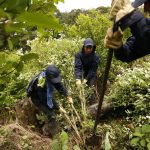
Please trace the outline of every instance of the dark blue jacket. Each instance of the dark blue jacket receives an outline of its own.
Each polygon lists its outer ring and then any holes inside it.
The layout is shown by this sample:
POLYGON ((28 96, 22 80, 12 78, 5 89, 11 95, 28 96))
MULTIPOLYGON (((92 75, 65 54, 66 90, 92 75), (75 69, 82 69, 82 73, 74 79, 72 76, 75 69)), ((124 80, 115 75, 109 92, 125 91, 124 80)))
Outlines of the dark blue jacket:
POLYGON ((82 74, 84 78, 88 80, 89 80, 96 76, 96 73, 100 60, 99 56, 95 53, 95 50, 93 50, 93 52, 89 55, 85 55, 83 51, 83 48, 82 50, 78 52, 75 56, 75 78, 78 79, 82 79, 82 74))
MULTIPOLYGON (((38 82, 38 79, 39 75, 37 76, 33 79, 32 80, 29 85, 30 87, 31 85, 31 90, 30 95, 27 96, 30 96, 32 101, 36 106, 43 105, 47 105, 47 87, 45 82, 44 87, 41 87, 37 86, 38 82), (35 82, 32 82, 33 81, 35 82)), ((50 83, 52 87, 54 87, 59 93, 65 95, 63 96, 67 96, 68 94, 66 89, 63 85, 62 83, 57 83, 53 84, 55 83, 50 83)))
POLYGON ((132 36, 128 38, 126 43, 119 49, 115 51, 115 57, 120 60, 124 62, 130 62, 144 56, 148 54, 150 54, 150 19, 146 18, 139 12, 135 11, 130 15, 123 19, 120 24, 122 29, 125 29, 126 27, 130 27, 132 35, 132 36))

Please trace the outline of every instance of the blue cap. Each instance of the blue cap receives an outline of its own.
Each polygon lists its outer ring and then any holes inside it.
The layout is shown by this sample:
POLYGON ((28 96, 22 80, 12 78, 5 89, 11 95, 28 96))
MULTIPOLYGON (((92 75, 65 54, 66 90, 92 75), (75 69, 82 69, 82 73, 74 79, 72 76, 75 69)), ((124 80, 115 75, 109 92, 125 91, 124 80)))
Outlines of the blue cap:
POLYGON ((84 45, 85 46, 94 46, 93 40, 91 38, 87 38, 86 40, 85 38, 84 45))
POLYGON ((45 71, 46 77, 48 80, 49 80, 53 83, 60 83, 61 81, 60 71, 59 71, 57 67, 53 65, 49 65, 46 69, 45 71))

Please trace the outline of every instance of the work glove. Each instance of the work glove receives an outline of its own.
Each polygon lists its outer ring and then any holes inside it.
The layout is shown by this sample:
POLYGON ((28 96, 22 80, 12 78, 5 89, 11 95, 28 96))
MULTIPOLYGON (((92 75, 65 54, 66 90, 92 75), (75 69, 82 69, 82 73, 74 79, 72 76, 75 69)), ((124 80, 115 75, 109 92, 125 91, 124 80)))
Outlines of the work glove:
POLYGON ((86 84, 87 82, 87 80, 85 78, 83 81, 83 84, 86 84))
POLYGON ((80 79, 76 79, 76 83, 77 87, 81 87, 81 83, 82 84, 80 79))
POLYGON ((131 4, 130 0, 112 0, 111 6, 110 17, 111 20, 115 20, 115 22, 118 22, 119 21, 124 17, 129 14, 136 9, 131 5, 131 4))
POLYGON ((119 30, 113 33, 112 29, 109 28, 107 31, 107 33, 104 40, 104 46, 107 48, 115 50, 120 48, 123 44, 122 40, 123 34, 123 33, 119 27, 119 30))
POLYGON ((72 97, 68 96, 67 99, 70 104, 73 104, 73 100, 72 97))

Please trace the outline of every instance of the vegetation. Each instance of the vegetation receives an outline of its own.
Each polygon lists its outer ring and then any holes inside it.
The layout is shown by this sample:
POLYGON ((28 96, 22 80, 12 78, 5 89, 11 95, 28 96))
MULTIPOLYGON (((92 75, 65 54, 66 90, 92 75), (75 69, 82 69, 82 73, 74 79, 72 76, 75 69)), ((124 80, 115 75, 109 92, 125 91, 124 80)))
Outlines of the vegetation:
MULTIPOLYGON (((33 141, 34 139, 39 145, 43 138, 31 133, 36 127, 30 126, 26 129, 17 124, 9 126, 4 125, 15 121, 15 114, 14 107, 16 102, 26 97, 26 86, 32 78, 49 64, 55 64, 61 71, 64 84, 73 98, 75 108, 79 116, 74 112, 72 106, 69 105, 65 99, 56 92, 54 96, 59 105, 67 111, 63 114, 59 112, 58 119, 60 126, 60 132, 53 140, 51 144, 48 139, 45 146, 42 144, 41 148, 46 149, 50 148, 54 150, 59 150, 74 149, 72 150, 92 149, 92 147, 85 144, 87 138, 91 136, 94 123, 93 117, 88 114, 88 107, 87 102, 93 90, 84 85, 79 89, 75 86, 74 71, 74 55, 82 46, 84 38, 90 37, 94 40, 97 47, 96 51, 101 58, 101 61, 98 72, 98 77, 101 79, 106 61, 107 53, 107 49, 104 47, 103 42, 107 29, 112 24, 109 20, 108 13, 110 8, 101 7, 94 10, 74 10, 69 13, 62 13, 57 10, 55 5, 59 0, 49 0, 45 1, 39 0, 27 1, 17 0, 0 0, 0 50, 1 48, 0 57, 0 128, 0 148, 11 149, 37 149, 33 141), (57 19, 57 17, 60 19, 61 25, 57 19), (21 140, 13 140, 18 137, 21 140)), ((113 101, 116 109, 120 107, 132 106, 131 109, 126 109, 126 115, 117 118, 109 113, 110 117, 106 117, 104 121, 102 119, 97 132, 102 137, 99 147, 106 150, 135 149, 150 149, 150 138, 149 134, 150 114, 150 104, 149 100, 150 94, 150 57, 148 56, 129 64, 126 64, 113 59, 105 100, 106 102, 113 101)), ((124 34, 124 40, 130 33, 128 29, 124 34)), ((43 116, 40 116, 41 120, 43 120, 43 116)))
MULTIPOLYGON (((111 90, 109 94, 109 98, 113 100, 115 102, 114 104, 116 107, 121 105, 126 106, 133 105, 135 109, 132 113, 133 113, 136 115, 147 116, 145 115, 149 114, 149 101, 150 93, 149 89, 150 85, 149 76, 149 57, 143 59, 147 61, 140 61, 140 66, 137 61, 133 64, 133 68, 125 69, 122 70, 122 75, 119 74, 116 79, 115 83, 112 85, 111 90)), ((132 112, 127 112, 130 113, 132 112)))
POLYGON ((131 144, 136 146, 138 150, 139 149, 147 149, 145 148, 150 149, 150 137, 149 139, 150 133, 150 125, 146 124, 141 127, 139 127, 135 128, 135 132, 133 134, 134 137, 133 138, 131 141, 131 144))

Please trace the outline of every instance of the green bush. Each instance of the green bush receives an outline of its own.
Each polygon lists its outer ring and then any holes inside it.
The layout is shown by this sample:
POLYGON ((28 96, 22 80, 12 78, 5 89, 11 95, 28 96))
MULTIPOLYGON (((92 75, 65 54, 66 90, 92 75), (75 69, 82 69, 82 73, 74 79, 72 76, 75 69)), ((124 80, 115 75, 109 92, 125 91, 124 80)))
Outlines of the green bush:
POLYGON ((113 100, 116 107, 121 106, 126 106, 131 104, 134 105, 135 108, 134 113, 138 114, 145 115, 145 114, 150 115, 150 104, 149 100, 150 96, 150 70, 149 66, 150 66, 149 58, 147 56, 147 60, 144 62, 141 61, 139 65, 136 61, 136 66, 133 66, 133 68, 127 69, 122 70, 122 73, 118 75, 114 84, 113 86, 112 84, 111 90, 109 94, 109 98, 113 100))
MULTIPOLYGON (((83 39, 59 39, 51 39, 51 37, 48 41, 36 39, 30 43, 32 51, 30 51, 39 55, 39 59, 38 60, 26 65, 24 72, 24 76, 25 76, 27 80, 29 80, 36 74, 43 69, 45 69, 48 65, 49 64, 54 64, 60 69, 62 77, 62 80, 65 86, 73 97, 75 99, 77 98, 79 94, 75 84, 74 67, 74 61, 75 57, 74 57, 76 52, 81 48, 83 39), (31 68, 33 69, 28 69, 31 68)), ((85 95, 89 95, 87 91, 85 95)), ((59 94, 55 95, 58 96, 58 95, 59 94)), ((59 99, 61 99, 60 96, 59 99)), ((77 101, 76 99, 75 102, 77 101)))
POLYGON ((140 127, 136 127, 135 129, 135 132, 133 133, 133 137, 131 141, 131 145, 132 145, 138 149, 136 150, 146 150, 144 149, 150 150, 150 125, 146 124, 140 127))
POLYGON ((34 58, 38 59, 38 55, 31 53, 22 55, 14 53, 15 52, 1 52, 0 55, 1 60, 0 63, 0 104, 4 105, 9 106, 17 100, 22 98, 25 94, 25 88, 27 84, 27 80, 25 80, 26 78, 25 79, 22 72, 24 67, 24 65, 28 62, 32 62, 30 61, 34 58))

